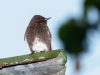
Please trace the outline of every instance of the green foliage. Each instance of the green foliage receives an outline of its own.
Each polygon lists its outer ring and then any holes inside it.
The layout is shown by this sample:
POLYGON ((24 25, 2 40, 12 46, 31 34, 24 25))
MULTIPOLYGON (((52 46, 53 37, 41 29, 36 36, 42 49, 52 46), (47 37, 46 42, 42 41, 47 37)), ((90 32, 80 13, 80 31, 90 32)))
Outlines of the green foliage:
POLYGON ((86 18, 87 14, 87 11, 89 7, 94 5, 95 6, 97 7, 100 12, 100 0, 85 0, 84 4, 85 12, 84 11, 85 15, 83 16, 78 20, 77 21, 74 19, 73 18, 71 19, 67 22, 63 23, 60 29, 59 30, 59 36, 62 41, 63 41, 65 50, 70 54, 79 55, 81 53, 86 51, 88 47, 88 45, 86 39, 86 33, 88 29, 93 28, 91 29, 97 28, 98 24, 97 26, 98 23, 94 24, 96 25, 91 25, 90 22, 89 24, 86 18))
POLYGON ((84 28, 77 26, 76 22, 74 21, 76 20, 71 20, 70 22, 66 23, 61 27, 59 31, 59 35, 64 44, 65 49, 70 53, 73 53, 71 54, 75 53, 77 56, 78 53, 83 51, 82 44, 82 42, 85 38, 86 28, 84 28))
MULTIPOLYGON (((7 63, 6 66, 8 65, 8 66, 13 64, 10 63, 17 64, 14 62, 23 63, 24 60, 28 59, 30 63, 31 61, 30 60, 32 60, 32 62, 37 62, 38 62, 40 57, 44 57, 45 59, 45 60, 53 58, 58 56, 58 55, 61 51, 63 53, 63 57, 66 57, 66 55, 65 55, 63 50, 59 49, 61 50, 54 50, 40 53, 30 54, 18 56, 8 58, 0 59, 0 64, 1 68, 5 63, 7 63)), ((64 62, 67 61, 67 58, 64 58, 64 62)))
POLYGON ((65 66, 65 64, 67 61, 67 57, 64 51, 62 49, 62 54, 63 52, 62 57, 63 61, 62 65, 65 66))
POLYGON ((86 16, 88 8, 92 6, 95 6, 100 12, 100 0, 85 0, 84 5, 85 12, 84 10, 85 17, 86 16))

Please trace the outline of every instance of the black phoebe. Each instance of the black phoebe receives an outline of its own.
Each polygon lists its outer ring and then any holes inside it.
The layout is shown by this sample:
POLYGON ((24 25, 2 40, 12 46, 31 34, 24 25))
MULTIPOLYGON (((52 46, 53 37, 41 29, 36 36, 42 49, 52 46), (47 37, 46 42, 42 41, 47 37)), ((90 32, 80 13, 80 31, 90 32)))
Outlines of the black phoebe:
POLYGON ((52 37, 49 29, 47 25, 47 20, 51 19, 50 18, 46 18, 40 15, 35 15, 31 20, 25 32, 24 39, 24 41, 26 37, 26 39, 28 44, 31 52, 34 53, 39 52, 52 50, 52 37))

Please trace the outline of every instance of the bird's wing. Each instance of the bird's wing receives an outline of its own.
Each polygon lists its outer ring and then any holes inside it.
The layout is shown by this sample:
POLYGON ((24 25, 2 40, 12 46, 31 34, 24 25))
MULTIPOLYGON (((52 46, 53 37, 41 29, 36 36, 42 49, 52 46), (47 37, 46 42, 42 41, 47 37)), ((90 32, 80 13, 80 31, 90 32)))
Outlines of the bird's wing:
MULTIPOLYGON (((50 50, 53 50, 52 40, 52 36, 50 32, 51 31, 48 31, 48 33, 50 44, 50 50)), ((49 30, 49 27, 48 29, 49 30)))

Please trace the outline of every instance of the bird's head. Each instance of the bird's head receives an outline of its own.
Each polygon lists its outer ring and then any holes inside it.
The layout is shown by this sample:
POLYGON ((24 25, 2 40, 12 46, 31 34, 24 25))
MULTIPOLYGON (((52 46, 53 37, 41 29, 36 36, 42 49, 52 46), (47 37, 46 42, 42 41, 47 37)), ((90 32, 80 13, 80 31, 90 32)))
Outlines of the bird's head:
POLYGON ((33 18, 33 20, 37 23, 44 23, 48 21, 46 20, 48 20, 52 17, 46 18, 40 15, 35 15, 33 18))

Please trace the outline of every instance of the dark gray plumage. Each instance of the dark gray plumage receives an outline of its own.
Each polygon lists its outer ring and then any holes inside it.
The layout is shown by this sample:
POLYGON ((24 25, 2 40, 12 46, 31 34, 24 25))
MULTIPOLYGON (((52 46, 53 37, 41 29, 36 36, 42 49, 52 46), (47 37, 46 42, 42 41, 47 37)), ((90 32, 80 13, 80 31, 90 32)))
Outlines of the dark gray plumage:
POLYGON ((35 15, 31 20, 25 32, 24 39, 24 41, 26 37, 26 39, 28 44, 31 52, 34 53, 34 52, 37 53, 35 52, 47 51, 52 50, 52 37, 49 29, 47 25, 47 20, 51 19, 50 18, 46 18, 40 15, 35 15))

